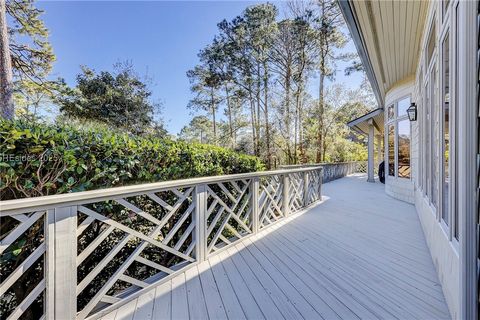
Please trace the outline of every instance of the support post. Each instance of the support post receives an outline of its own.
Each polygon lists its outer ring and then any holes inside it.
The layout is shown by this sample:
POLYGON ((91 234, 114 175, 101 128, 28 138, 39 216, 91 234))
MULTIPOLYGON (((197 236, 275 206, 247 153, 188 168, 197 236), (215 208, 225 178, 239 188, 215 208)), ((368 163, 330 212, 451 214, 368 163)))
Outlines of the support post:
POLYGON ((379 165, 383 160, 382 143, 382 135, 378 135, 377 138, 377 158, 378 162, 377 165, 379 165))
POLYGON ((77 267, 77 206, 71 206, 69 207, 56 208, 53 210, 48 210, 46 219, 47 223, 46 230, 46 300, 45 304, 46 308, 46 319, 75 319, 77 311, 76 301, 77 267))
POLYGON ((290 214, 290 209, 289 205, 290 201, 289 192, 289 176, 288 174, 284 174, 283 177, 283 188, 282 197, 283 203, 282 207, 285 218, 286 217, 290 214))
POLYGON ((251 195, 250 201, 252 216, 252 233, 254 234, 258 233, 260 223, 259 218, 259 179, 258 177, 254 177, 251 181, 250 189, 251 195))
POLYGON ((303 207, 306 207, 308 204, 308 200, 309 176, 308 171, 305 171, 303 174, 303 192, 304 190, 303 199, 303 207))
POLYGON ((369 126, 368 145, 368 166, 367 173, 368 177, 367 181, 370 182, 375 182, 374 177, 374 141, 375 137, 374 136, 374 132, 375 128, 374 128, 372 120, 370 118, 369 122, 369 126))
POLYGON ((206 189, 206 184, 202 184, 195 187, 195 199, 196 203, 195 208, 195 231, 194 236, 196 243, 196 256, 197 262, 201 262, 205 260, 207 255, 206 219, 207 205, 207 199, 208 195, 206 189))
POLYGON ((459 319, 478 319, 479 314, 478 305, 479 300, 478 293, 479 277, 478 270, 478 209, 476 201, 478 197, 477 190, 477 167, 478 129, 477 125, 478 117, 478 110, 474 107, 477 102, 477 87, 478 75, 475 66, 477 62, 478 39, 477 28, 478 1, 460 1, 458 5, 458 17, 459 51, 457 67, 459 73, 459 91, 455 93, 459 98, 457 109, 458 113, 459 134, 458 145, 458 182, 458 203, 459 223, 459 240, 460 248, 459 252, 460 270, 460 306, 459 319))

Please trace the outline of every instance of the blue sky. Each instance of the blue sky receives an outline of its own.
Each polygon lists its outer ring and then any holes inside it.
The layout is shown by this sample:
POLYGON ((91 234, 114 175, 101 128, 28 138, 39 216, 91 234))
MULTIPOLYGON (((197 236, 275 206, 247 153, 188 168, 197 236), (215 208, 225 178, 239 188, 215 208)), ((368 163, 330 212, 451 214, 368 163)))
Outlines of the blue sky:
MULTIPOLYGON (((192 68, 198 62, 197 55, 198 51, 210 42, 217 32, 216 24, 225 18, 229 20, 240 14, 245 7, 260 2, 234 1, 58 1, 41 1, 36 5, 45 11, 43 18, 50 31, 50 40, 57 58, 52 75, 54 77, 62 77, 71 85, 75 85, 75 77, 80 71, 80 65, 86 65, 96 70, 111 70, 113 63, 130 60, 139 74, 153 77, 153 99, 163 103, 163 115, 167 129, 174 135, 192 118, 191 111, 185 107, 191 97, 186 71, 192 68)), ((354 87, 359 85, 361 78, 360 74, 348 77, 343 77, 343 71, 339 71, 336 81, 346 82, 348 86, 354 87)), ((345 50, 354 51, 354 44, 349 44, 345 50)), ((310 85, 315 96, 315 82, 310 85)), ((274 2, 281 8, 285 2, 274 2)))

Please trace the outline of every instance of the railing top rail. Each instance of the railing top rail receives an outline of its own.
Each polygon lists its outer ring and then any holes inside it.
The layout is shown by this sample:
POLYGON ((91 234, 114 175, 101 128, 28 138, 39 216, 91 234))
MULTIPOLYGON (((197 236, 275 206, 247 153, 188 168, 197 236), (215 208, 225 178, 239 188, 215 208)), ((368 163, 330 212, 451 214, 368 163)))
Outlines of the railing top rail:
POLYGON ((363 161, 359 160, 357 161, 353 161, 335 162, 331 162, 311 163, 300 164, 284 165, 280 165, 279 167, 280 169, 299 168, 316 167, 320 167, 328 165, 350 164, 353 163, 362 163, 367 161, 363 161))
POLYGON ((298 168, 246 173, 214 176, 184 179, 174 180, 151 183, 100 189, 71 193, 19 199, 0 201, 0 216, 9 216, 24 213, 30 211, 46 210, 61 206, 62 207, 78 205, 139 195, 151 192, 157 192, 168 189, 178 187, 191 187, 200 184, 222 182, 284 174, 288 174, 311 171, 322 169, 320 165, 313 166, 298 168))

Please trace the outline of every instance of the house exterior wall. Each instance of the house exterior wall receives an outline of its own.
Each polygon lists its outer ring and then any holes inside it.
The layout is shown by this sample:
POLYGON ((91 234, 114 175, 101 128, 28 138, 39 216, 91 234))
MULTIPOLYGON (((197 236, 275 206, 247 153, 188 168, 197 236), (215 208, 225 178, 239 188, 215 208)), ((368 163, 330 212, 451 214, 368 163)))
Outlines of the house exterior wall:
MULTIPOLYGON (((410 122, 410 154, 411 174, 409 179, 399 178, 397 167, 394 176, 389 176, 387 170, 385 189, 386 193, 395 198, 415 204, 430 251, 452 318, 462 319, 462 263, 461 259, 462 219, 463 219, 461 193, 463 186, 462 174, 463 164, 468 155, 463 151, 466 132, 464 122, 470 120, 463 115, 468 104, 463 103, 464 81, 462 77, 473 67, 461 62, 463 57, 468 54, 468 48, 461 32, 463 8, 458 1, 443 2, 439 1, 432 1, 429 7, 422 37, 420 54, 415 75, 398 82, 385 93, 385 155, 388 160, 388 121, 388 107, 403 97, 410 96, 412 102, 417 105, 418 114, 417 121, 410 122)), ((395 150, 399 139, 397 130, 395 132, 395 150)), ((395 165, 398 161, 398 150, 395 154, 395 165)))
POLYGON ((378 2, 349 0, 339 2, 370 80, 373 84, 379 104, 385 111, 385 154, 386 192, 393 197, 415 204, 426 238, 452 317, 456 319, 477 319, 479 306, 479 260, 480 180, 480 112, 478 108, 480 81, 479 75, 480 57, 479 41, 480 23, 479 2, 459 0, 410 2, 378 2), (409 126, 397 114, 388 116, 391 103, 402 111, 409 101, 417 104, 418 119, 409 126), (422 3, 421 14, 414 20, 417 24, 416 31, 409 31, 413 15, 407 12, 411 3, 422 3), (393 15, 399 13, 409 18, 397 21, 393 15), (413 70, 405 67, 405 62, 415 65, 413 70), (406 21, 410 21, 406 28, 400 24, 406 21), (399 100, 406 95, 411 101, 399 100), (411 134, 408 142, 407 131, 411 134))
MULTIPOLYGON (((436 209, 432 206, 431 202, 425 195, 420 186, 421 169, 425 170, 427 165, 420 160, 420 149, 423 143, 421 133, 426 122, 421 120, 421 108, 424 108, 424 90, 420 89, 423 84, 423 70, 420 64, 415 77, 410 77, 399 82, 386 93, 385 102, 385 110, 399 100, 405 97, 411 97, 411 101, 416 103, 419 110, 418 120, 410 123, 411 148, 410 146, 411 174, 410 179, 386 175, 385 192, 392 197, 415 205, 439 279, 442 284, 442 288, 453 319, 459 319, 459 293, 460 295, 458 241, 452 241, 447 227, 440 221, 436 209)), ((385 134, 385 154, 388 155, 388 138, 385 134)), ((388 110, 385 114, 385 129, 388 125, 388 110)), ((435 76, 438 80, 439 68, 435 68, 435 76)), ((434 54, 434 59, 438 59, 438 55, 434 54)), ((395 144, 399 143, 396 136, 395 144)), ((422 61, 423 51, 420 60, 422 61)))

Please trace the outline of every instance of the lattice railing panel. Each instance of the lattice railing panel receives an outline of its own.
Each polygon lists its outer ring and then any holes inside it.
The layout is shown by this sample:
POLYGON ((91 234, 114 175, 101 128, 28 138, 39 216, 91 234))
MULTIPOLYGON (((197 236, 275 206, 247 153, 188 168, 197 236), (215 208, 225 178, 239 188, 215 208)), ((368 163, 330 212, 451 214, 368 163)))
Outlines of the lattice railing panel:
POLYGON ((118 304, 134 298, 133 294, 157 284, 168 276, 180 272, 187 266, 204 260, 219 250, 263 229, 320 199, 321 167, 243 174, 233 177, 213 177, 174 181, 27 199, 23 201, 4 201, 0 210, 0 319, 52 318, 59 314, 66 319, 83 319, 116 308, 118 304))
POLYGON ((259 227, 260 229, 273 223, 279 220, 285 216, 282 208, 283 204, 283 186, 282 177, 278 175, 271 176, 260 178, 259 189, 259 227))
POLYGON ((320 171, 313 171, 308 173, 308 191, 305 205, 309 205, 319 200, 321 200, 321 192, 322 176, 322 172, 320 171))
POLYGON ((245 180, 230 181, 211 184, 207 184, 207 203, 206 222, 207 254, 211 253, 223 247, 241 239, 252 232, 253 220, 252 222, 251 197, 250 187, 251 179, 245 180))
POLYGON ((45 210, 22 214, 12 216, 0 217, 0 319, 39 318, 44 314, 45 280, 45 254, 46 250, 45 239, 45 210))
POLYGON ((194 236, 195 222, 194 218, 195 204, 193 200, 193 187, 188 188, 176 188, 154 193, 149 193, 127 198, 122 198, 78 206, 77 249, 78 254, 77 259, 77 307, 80 319, 86 317, 97 308, 117 302, 123 297, 139 290, 195 261, 195 245, 194 236))
POLYGON ((299 173, 288 174, 289 182, 289 188, 288 192, 289 198, 289 209, 291 213, 293 213, 299 210, 303 207, 304 197, 304 173, 301 172, 299 173))

